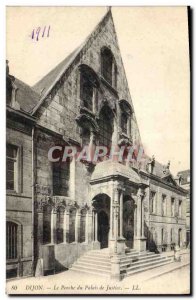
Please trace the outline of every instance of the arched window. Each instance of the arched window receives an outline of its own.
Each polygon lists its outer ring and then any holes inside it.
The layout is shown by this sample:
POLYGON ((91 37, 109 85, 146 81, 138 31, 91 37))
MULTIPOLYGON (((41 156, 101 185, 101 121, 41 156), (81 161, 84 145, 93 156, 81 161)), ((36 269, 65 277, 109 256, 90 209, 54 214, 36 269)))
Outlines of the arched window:
POLYGON ((116 87, 117 83, 117 69, 114 58, 112 53, 109 48, 104 47, 101 51, 101 73, 103 77, 108 83, 114 87, 116 87))
POLYGON ((112 143, 113 125, 113 115, 111 110, 109 107, 105 106, 106 107, 103 107, 100 113, 99 120, 99 131, 100 129, 99 138, 99 145, 102 146, 110 147, 112 143))
POLYGON ((90 141, 90 130, 88 128, 84 127, 83 129, 82 127, 81 137, 82 135, 82 146, 85 147, 83 146, 88 146, 90 141))
POLYGON ((61 206, 57 211, 57 223, 56 228, 57 240, 57 244, 62 243, 63 243, 63 233, 64 217, 64 210, 61 206))
POLYGON ((80 97, 83 103, 83 106, 89 110, 92 111, 93 105, 93 93, 94 87, 92 82, 88 76, 83 72, 81 72, 80 85, 80 97))
POLYGON ((51 207, 49 206, 44 206, 43 211, 43 244, 47 244, 51 243, 51 207))
POLYGON ((127 126, 128 118, 127 114, 123 112, 121 115, 121 128, 123 133, 127 134, 127 126))
POLYGON ((87 65, 83 64, 79 66, 80 76, 80 97, 82 104, 82 106, 86 108, 91 111, 93 111, 96 100, 96 88, 100 87, 99 86, 99 79, 97 75, 94 70, 87 65))
POLYGON ((18 240, 17 238, 18 230, 18 226, 17 224, 13 222, 7 221, 6 224, 6 259, 16 259, 18 256, 18 249, 17 244, 18 240))
POLYGON ((70 162, 67 158, 65 162, 54 162, 53 165, 53 195, 62 196, 68 196, 69 192, 69 188, 70 172, 70 162))

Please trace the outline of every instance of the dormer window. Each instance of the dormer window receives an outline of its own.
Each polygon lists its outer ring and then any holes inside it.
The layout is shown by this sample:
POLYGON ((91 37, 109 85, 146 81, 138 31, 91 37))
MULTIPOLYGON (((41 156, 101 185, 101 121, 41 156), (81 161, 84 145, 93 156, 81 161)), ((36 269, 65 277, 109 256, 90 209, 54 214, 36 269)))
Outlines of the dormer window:
POLYGON ((93 85, 92 83, 87 76, 81 73, 81 77, 80 96, 83 103, 83 106, 89 110, 92 111, 93 107, 93 85))
POLYGON ((123 133, 127 134, 127 126, 128 118, 127 114, 123 112, 121 115, 121 128, 123 133))
POLYGON ((110 49, 109 49, 105 47, 101 49, 101 73, 103 77, 112 87, 116 88, 117 84, 117 67, 115 62, 114 57, 110 49))
POLYGON ((82 146, 85 147, 83 146, 88 146, 90 142, 90 130, 89 129, 84 127, 83 129, 82 127, 82 134, 81 132, 82 140, 82 146))

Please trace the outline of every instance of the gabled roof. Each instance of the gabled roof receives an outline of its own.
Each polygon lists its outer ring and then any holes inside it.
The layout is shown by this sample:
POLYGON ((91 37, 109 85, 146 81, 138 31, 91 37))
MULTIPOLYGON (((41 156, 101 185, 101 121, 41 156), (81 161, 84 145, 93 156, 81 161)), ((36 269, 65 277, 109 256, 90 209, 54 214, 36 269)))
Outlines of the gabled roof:
POLYGON ((52 89, 60 79, 66 72, 77 56, 81 52, 83 48, 87 43, 91 37, 92 36, 97 32, 99 28, 106 20, 109 16, 112 18, 111 10, 110 8, 107 12, 91 33, 79 47, 74 50, 71 54, 60 63, 43 78, 33 86, 33 88, 36 92, 41 93, 42 93, 40 99, 39 103, 35 106, 32 112, 33 115, 41 105, 52 89))
POLYGON ((163 181, 165 181, 167 183, 171 184, 175 186, 177 186, 177 184, 174 178, 170 172, 169 174, 167 174, 162 177, 163 181))
POLYGON ((35 91, 28 85, 22 81, 16 78, 15 77, 14 84, 16 85, 17 89, 16 94, 16 98, 15 100, 19 103, 20 107, 20 109, 24 111, 29 113, 33 108, 38 103, 40 98, 39 94, 35 91))
POLYGON ((33 86, 33 89, 38 93, 41 95, 46 95, 49 89, 55 82, 58 77, 63 74, 63 73, 74 59, 76 55, 77 55, 80 48, 79 46, 62 61, 53 69, 39 81, 33 86))

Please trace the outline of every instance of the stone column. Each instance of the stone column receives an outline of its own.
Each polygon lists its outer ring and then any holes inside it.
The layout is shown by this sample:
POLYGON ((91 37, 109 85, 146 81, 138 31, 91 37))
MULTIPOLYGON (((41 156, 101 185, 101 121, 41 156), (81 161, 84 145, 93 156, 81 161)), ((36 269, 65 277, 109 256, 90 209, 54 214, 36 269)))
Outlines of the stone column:
POLYGON ((57 215, 56 208, 53 208, 51 212, 51 244, 55 244, 56 242, 56 229, 57 215))
POLYGON ((43 243, 43 208, 41 204, 42 203, 37 204, 39 205, 37 212, 37 260, 35 263, 35 277, 43 276, 43 251, 42 247, 43 243))
POLYGON ((142 213, 141 216, 142 220, 141 221, 141 234, 142 238, 146 237, 144 235, 144 226, 145 228, 144 221, 144 202, 143 204, 144 199, 142 199, 141 204, 142 213))
POLYGON ((110 201, 110 226, 109 239, 111 240, 113 237, 113 202, 111 198, 110 201))
POLYGON ((75 226, 75 242, 78 243, 80 238, 80 226, 81 214, 79 210, 78 209, 76 213, 75 226))
POLYGON ((98 223, 97 212, 95 212, 95 242, 99 241, 98 240, 97 238, 98 232, 98 223))
POLYGON ((134 237, 137 236, 137 207, 134 201, 134 237))
POLYGON ((65 243, 69 243, 69 210, 65 210, 64 213, 64 219, 63 234, 63 242, 65 243))
POLYGON ((89 224, 88 229, 89 227, 88 234, 88 238, 89 242, 93 241, 94 240, 94 236, 93 221, 93 213, 90 209, 88 212, 88 226, 89 224))
POLYGON ((92 229, 93 235, 92 236, 94 242, 95 240, 95 212, 93 209, 92 214, 92 229))
POLYGON ((87 243, 88 245, 89 239, 89 212, 87 209, 86 213, 85 222, 85 243, 87 243))
POLYGON ((138 194, 137 203, 137 237, 141 237, 141 229, 142 213, 142 199, 141 197, 143 196, 139 195, 138 194))
POLYGON ((123 190, 121 190, 120 193, 120 237, 123 238, 123 190))
POLYGON ((115 240, 118 239, 119 235, 119 189, 117 189, 115 190, 114 199, 114 205, 113 203, 114 211, 114 236, 115 240))
POLYGON ((136 235, 134 238, 134 248, 139 251, 145 251, 146 249, 146 239, 144 236, 144 216, 143 199, 145 194, 144 193, 140 188, 137 195, 137 226, 136 235))

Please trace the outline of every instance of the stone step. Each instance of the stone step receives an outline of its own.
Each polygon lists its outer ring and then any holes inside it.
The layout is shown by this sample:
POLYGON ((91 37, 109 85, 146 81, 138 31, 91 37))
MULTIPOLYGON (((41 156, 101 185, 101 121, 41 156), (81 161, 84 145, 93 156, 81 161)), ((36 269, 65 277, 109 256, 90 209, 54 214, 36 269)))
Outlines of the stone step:
POLYGON ((95 260, 100 262, 101 263, 106 263, 110 261, 110 259, 108 256, 107 258, 97 257, 89 255, 85 255, 85 256, 80 257, 84 259, 94 260, 95 262, 95 260))
POLYGON ((144 262, 138 265, 134 265, 127 268, 127 273, 131 273, 129 272, 137 270, 142 269, 147 267, 151 267, 155 265, 159 265, 160 263, 169 262, 167 263, 171 262, 171 259, 165 258, 161 259, 163 260, 158 260, 154 262, 144 262))
POLYGON ((107 266, 111 266, 111 264, 110 260, 108 260, 104 262, 102 262, 99 261, 92 258, 80 257, 82 258, 78 261, 89 263, 94 264, 98 265, 96 264, 100 265, 100 263, 102 263, 102 265, 107 266))
POLYGON ((109 254, 102 254, 91 252, 89 252, 84 255, 85 256, 99 257, 102 258, 109 258, 110 257, 109 254))
POLYGON ((155 254, 154 255, 141 257, 142 258, 138 257, 137 256, 137 260, 132 260, 134 261, 128 260, 124 260, 121 262, 121 266, 123 267, 128 265, 129 264, 133 265, 134 264, 139 262, 150 261, 154 259, 160 259, 161 257, 161 255, 155 254))
POLYGON ((82 269, 81 271, 81 269, 76 267, 72 267, 70 270, 70 271, 77 272, 77 273, 91 275, 103 277, 110 278, 110 274, 104 273, 103 272, 101 273, 94 271, 86 270, 82 269))
POLYGON ((88 262, 80 260, 78 262, 74 263, 74 266, 81 266, 88 267, 92 268, 90 267, 97 269, 103 269, 103 271, 107 270, 111 270, 111 264, 105 265, 106 264, 99 266, 101 265, 96 262, 88 262))
POLYGON ((161 254, 156 254, 152 252, 150 253, 144 253, 132 256, 128 256, 126 255, 127 256, 123 257, 121 261, 124 263, 125 262, 132 262, 132 261, 144 258, 148 259, 149 258, 155 255, 159 255, 161 254))
POLYGON ((101 274, 102 276, 102 274, 106 274, 110 275, 111 272, 110 269, 106 270, 104 268, 98 267, 100 268, 96 268, 93 266, 87 266, 79 264, 78 265, 74 264, 71 268, 71 270, 77 270, 75 269, 83 271, 84 269, 87 272, 88 271, 101 274))
POLYGON ((130 267, 139 266, 145 264, 143 263, 147 264, 150 264, 156 262, 160 262, 158 261, 162 262, 162 261, 167 259, 164 257, 160 257, 156 258, 153 258, 148 260, 144 260, 140 261, 140 260, 136 262, 132 263, 130 267))
POLYGON ((160 262, 155 265, 144 266, 143 268, 137 268, 134 270, 128 270, 127 272, 127 276, 129 276, 133 275, 137 273, 143 272, 151 269, 163 266, 168 264, 171 263, 171 260, 165 260, 162 262, 160 262))

